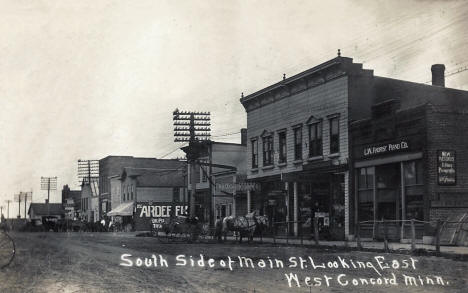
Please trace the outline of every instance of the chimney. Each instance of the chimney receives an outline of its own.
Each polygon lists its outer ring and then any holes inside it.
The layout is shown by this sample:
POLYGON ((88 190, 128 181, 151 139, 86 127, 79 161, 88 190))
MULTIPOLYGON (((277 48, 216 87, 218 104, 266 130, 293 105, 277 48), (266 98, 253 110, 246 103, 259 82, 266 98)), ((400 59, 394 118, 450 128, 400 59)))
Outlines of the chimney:
POLYGON ((243 145, 247 145, 247 130, 246 128, 242 128, 241 131, 241 144, 243 145))
POLYGON ((432 78, 432 85, 437 86, 445 87, 445 75, 444 77, 445 68, 444 64, 435 64, 431 66, 432 78))

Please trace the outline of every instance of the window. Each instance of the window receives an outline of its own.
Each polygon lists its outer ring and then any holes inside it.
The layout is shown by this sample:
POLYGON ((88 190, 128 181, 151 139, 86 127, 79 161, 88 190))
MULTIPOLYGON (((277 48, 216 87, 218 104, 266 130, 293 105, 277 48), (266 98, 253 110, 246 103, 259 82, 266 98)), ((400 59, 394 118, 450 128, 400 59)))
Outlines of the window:
POLYGON ((207 170, 206 166, 202 166, 201 164, 200 169, 201 167, 202 178, 202 182, 207 182, 207 170))
POLYGON ((284 163, 287 161, 286 142, 286 132, 281 132, 278 134, 279 138, 279 163, 284 163))
POLYGON ((405 162, 404 165, 404 170, 405 184, 406 186, 411 185, 418 185, 423 184, 423 169, 422 162, 423 161, 419 160, 417 161, 413 161, 405 162))
POLYGON ((173 190, 173 202, 180 202, 180 188, 178 187, 174 187, 173 190))
POLYGON ((321 156, 322 154, 322 126, 321 122, 316 122, 318 123, 310 124, 309 127, 309 157, 321 156))
POLYGON ((263 166, 268 166, 273 164, 273 138, 271 135, 263 138, 263 166))
POLYGON ((258 143, 257 139, 255 139, 251 141, 251 155, 252 153, 251 160, 251 167, 254 168, 258 168, 258 143))
POLYGON ((358 206, 358 216, 360 221, 373 220, 374 214, 374 202, 373 198, 374 178, 375 168, 373 167, 364 168, 358 169, 358 197, 359 201, 358 206))
POLYGON ((294 128, 294 159, 297 160, 302 160, 302 127, 296 127, 298 128, 294 128))
POLYGON ((334 117, 329 120, 330 126, 330 154, 339 153, 339 117, 334 117))

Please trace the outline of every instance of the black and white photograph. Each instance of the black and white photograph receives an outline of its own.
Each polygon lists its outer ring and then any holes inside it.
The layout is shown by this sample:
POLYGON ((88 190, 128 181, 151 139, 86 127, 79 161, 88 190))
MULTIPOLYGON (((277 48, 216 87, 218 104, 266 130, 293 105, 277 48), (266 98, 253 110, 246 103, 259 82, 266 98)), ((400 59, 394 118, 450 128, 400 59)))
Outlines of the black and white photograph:
POLYGON ((463 0, 289 0, 175 0, 0 0, 0 292, 66 293, 95 292, 227 292, 264 293, 360 292, 468 293, 468 2, 463 0))

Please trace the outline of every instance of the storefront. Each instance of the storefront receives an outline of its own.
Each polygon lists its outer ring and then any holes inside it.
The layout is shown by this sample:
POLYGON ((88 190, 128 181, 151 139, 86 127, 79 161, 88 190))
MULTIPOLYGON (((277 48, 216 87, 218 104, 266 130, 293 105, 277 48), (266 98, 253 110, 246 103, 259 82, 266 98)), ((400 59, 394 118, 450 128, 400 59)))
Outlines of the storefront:
POLYGON ((406 220, 416 219, 416 231, 418 237, 422 237, 424 225, 417 221, 422 221, 426 219, 424 209, 426 197, 425 178, 425 168, 421 141, 411 138, 405 138, 376 144, 366 145, 356 147, 355 176, 356 209, 357 219, 361 223, 362 237, 383 238, 383 229, 386 229, 389 238, 395 240, 408 238, 411 232, 410 225, 406 220), (385 221, 385 225, 378 222, 385 221))

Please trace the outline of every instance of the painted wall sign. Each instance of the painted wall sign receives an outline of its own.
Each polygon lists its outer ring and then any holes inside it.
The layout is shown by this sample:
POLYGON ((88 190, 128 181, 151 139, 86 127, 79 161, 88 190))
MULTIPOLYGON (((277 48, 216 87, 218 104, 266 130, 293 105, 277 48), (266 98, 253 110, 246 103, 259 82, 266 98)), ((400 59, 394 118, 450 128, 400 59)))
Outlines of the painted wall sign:
POLYGON ((405 141, 400 141, 402 142, 384 144, 384 145, 371 146, 367 147, 364 148, 363 153, 364 157, 375 155, 379 155, 388 153, 395 152, 408 149, 409 148, 409 144, 405 141))
POLYGON ((455 151, 441 150, 437 151, 438 168, 437 166, 438 182, 439 185, 456 185, 456 170, 455 151))
POLYGON ((174 203, 170 202, 138 202, 136 205, 135 221, 135 225, 137 230, 148 230, 152 224, 153 229, 161 229, 164 222, 165 218, 169 218, 172 215, 176 216, 185 215, 188 213, 188 206, 174 203))

